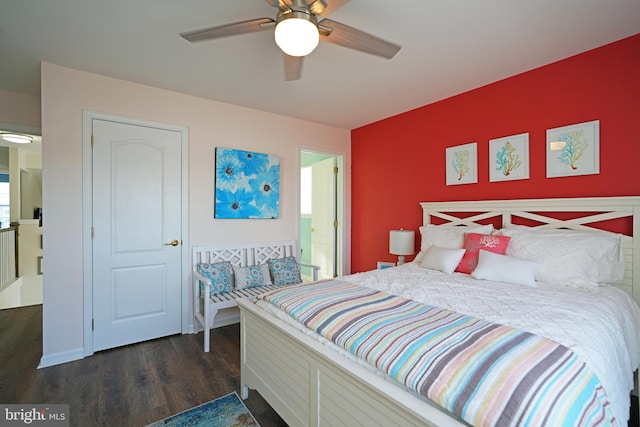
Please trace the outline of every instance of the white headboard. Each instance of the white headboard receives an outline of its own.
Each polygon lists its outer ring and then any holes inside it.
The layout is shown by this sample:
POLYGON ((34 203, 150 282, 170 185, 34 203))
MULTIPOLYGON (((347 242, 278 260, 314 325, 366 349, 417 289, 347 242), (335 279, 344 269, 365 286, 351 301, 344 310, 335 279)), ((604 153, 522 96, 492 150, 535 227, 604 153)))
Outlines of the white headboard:
POLYGON ((636 239, 635 234, 640 232, 640 197, 607 197, 605 198, 569 198, 480 201, 450 202, 421 202, 423 210, 423 224, 432 224, 435 217, 449 225, 478 225, 492 218, 500 217, 500 224, 510 224, 514 218, 522 218, 537 221, 539 228, 562 228, 580 230, 598 230, 596 222, 622 218, 631 218, 632 229, 630 236, 624 235, 624 245, 626 265, 624 281, 615 285, 631 295, 640 306, 640 238, 636 239), (544 215, 554 212, 584 213, 584 216, 575 219, 563 220, 544 215), (472 215, 462 218, 455 215, 464 214, 473 213, 472 215))

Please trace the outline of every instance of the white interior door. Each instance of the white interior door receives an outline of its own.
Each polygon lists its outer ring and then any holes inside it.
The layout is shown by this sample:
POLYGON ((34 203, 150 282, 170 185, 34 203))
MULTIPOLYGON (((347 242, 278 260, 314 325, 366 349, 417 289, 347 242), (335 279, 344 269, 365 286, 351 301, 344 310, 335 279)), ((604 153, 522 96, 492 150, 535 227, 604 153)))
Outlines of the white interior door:
POLYGON ((93 151, 93 295, 94 351, 100 350, 169 335, 181 332, 181 135, 175 131, 95 119, 92 124, 94 146, 93 151))
POLYGON ((335 165, 335 157, 311 164, 312 172, 312 205, 311 228, 311 263, 320 266, 319 279, 333 278, 335 273, 336 227, 336 176, 334 171, 335 165))

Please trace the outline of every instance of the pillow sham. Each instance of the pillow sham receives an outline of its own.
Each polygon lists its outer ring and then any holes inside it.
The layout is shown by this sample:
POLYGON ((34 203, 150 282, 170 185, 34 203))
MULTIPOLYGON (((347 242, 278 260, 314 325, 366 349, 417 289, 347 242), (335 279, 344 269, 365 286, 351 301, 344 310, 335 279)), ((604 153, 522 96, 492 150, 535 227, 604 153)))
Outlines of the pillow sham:
POLYGON ((419 254, 415 257, 414 262, 420 263, 427 249, 434 245, 444 248, 455 249, 461 249, 463 246, 465 233, 491 234, 493 230, 493 225, 473 226, 453 226, 444 224, 440 225, 427 224, 427 225, 420 227, 421 239, 421 246, 419 254))
POLYGON ((452 274, 456 268, 465 253, 465 249, 454 249, 444 248, 434 245, 432 245, 425 253, 423 260, 421 262, 421 267, 440 271, 446 274, 452 274))
POLYGON ((283 257, 285 258, 271 259, 268 262, 270 272, 273 280, 273 284, 278 285, 298 284, 302 282, 300 267, 298 262, 295 257, 283 257))
POLYGON ((522 226, 511 225, 500 230, 500 235, 512 237, 505 255, 536 261, 540 265, 535 279, 548 283, 581 287, 593 287, 601 284, 619 282, 624 276, 625 265, 622 239, 622 235, 608 232, 555 229, 538 229, 522 226))
POLYGON ((478 263, 478 255, 480 250, 483 250, 504 255, 509 243, 510 237, 506 236, 489 235, 476 233, 464 233, 464 243, 463 248, 467 250, 455 271, 470 274, 476 267, 478 263))
MULTIPOLYGON (((199 263, 197 265, 197 270, 202 274, 211 280, 213 286, 209 296, 219 293, 231 292, 234 288, 234 278, 232 265, 228 262, 213 263, 215 264, 199 263)), ((205 288, 204 283, 200 282, 200 292, 204 294, 205 288)))
POLYGON ((235 289, 242 289, 267 285, 271 285, 272 283, 268 266, 266 263, 257 265, 244 267, 233 267, 235 278, 235 289))
POLYGON ((535 276, 538 266, 535 262, 499 254, 490 251, 480 250, 478 256, 478 264, 471 274, 473 278, 505 283, 535 287, 535 276))

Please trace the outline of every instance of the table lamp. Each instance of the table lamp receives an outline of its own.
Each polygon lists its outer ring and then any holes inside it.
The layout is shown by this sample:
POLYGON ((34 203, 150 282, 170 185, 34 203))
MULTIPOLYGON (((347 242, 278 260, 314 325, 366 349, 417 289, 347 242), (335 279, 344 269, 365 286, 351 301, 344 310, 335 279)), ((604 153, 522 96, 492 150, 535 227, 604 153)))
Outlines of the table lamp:
POLYGON ((407 230, 402 229, 398 230, 391 230, 389 237, 389 252, 394 255, 398 255, 398 265, 404 264, 405 260, 405 255, 410 255, 414 254, 415 236, 415 232, 412 230, 407 230))

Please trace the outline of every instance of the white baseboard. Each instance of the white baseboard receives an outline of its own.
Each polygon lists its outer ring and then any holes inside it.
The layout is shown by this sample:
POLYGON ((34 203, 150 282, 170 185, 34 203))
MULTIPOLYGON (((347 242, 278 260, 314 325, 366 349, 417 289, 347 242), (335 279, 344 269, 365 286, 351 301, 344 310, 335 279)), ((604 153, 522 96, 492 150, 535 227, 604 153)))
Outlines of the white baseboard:
POLYGON ((237 323, 239 323, 240 319, 240 315, 239 310, 234 313, 229 313, 222 316, 217 315, 214 322, 213 328, 221 327, 237 323))
POLYGON ((84 356, 84 348, 79 348, 71 350, 55 353, 47 355, 43 355, 38 366, 38 369, 44 368, 60 364, 82 359, 84 356))
MULTIPOLYGON (((221 309, 215 317, 214 322, 211 328, 216 328, 226 326, 240 322, 240 312, 238 307, 229 307, 231 308, 221 309)), ((192 333, 196 334, 203 331, 203 327, 196 321, 193 326, 193 330, 192 333)))

